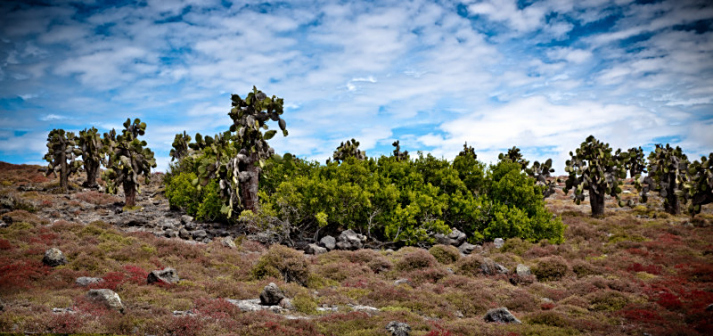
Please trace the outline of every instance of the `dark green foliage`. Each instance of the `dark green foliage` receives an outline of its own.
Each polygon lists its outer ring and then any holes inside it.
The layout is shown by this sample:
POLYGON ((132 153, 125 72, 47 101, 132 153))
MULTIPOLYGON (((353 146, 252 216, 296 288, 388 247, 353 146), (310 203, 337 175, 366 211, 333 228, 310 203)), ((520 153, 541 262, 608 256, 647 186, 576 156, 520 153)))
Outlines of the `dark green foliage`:
POLYGON ((689 162, 686 155, 683 152, 680 147, 672 148, 667 144, 664 146, 660 144, 656 144, 655 150, 651 152, 648 159, 649 163, 648 168, 648 178, 641 177, 635 180, 635 184, 640 193, 640 202, 647 202, 648 199, 647 192, 651 190, 658 191, 659 195, 664 199, 664 210, 670 214, 680 214, 680 208, 679 196, 683 195, 681 192, 682 186, 681 182, 685 180, 688 169, 689 162))
POLYGON ((193 172, 184 172, 172 177, 168 183, 166 183, 165 195, 168 200, 171 207, 184 209, 189 215, 195 215, 197 212, 200 205, 201 193, 192 183, 197 177, 193 172))
POLYGON ((707 158, 703 156, 700 161, 695 161, 688 166, 688 174, 679 177, 679 182, 681 189, 678 193, 685 202, 691 201, 688 207, 689 214, 692 216, 701 212, 701 206, 713 202, 713 152, 707 158))
POLYGON ((97 186, 96 180, 98 176, 100 166, 105 163, 106 148, 96 128, 93 127, 79 132, 79 136, 77 138, 77 144, 81 151, 82 159, 84 163, 84 167, 87 174, 87 179, 83 184, 84 187, 92 188, 96 188, 97 186))
MULTIPOLYGON (((124 129, 121 134, 115 137, 111 136, 105 136, 105 140, 109 149, 109 163, 106 170, 103 175, 103 179, 107 182, 107 192, 116 194, 119 184, 123 187, 126 201, 125 206, 134 208, 136 195, 140 190, 139 178, 143 175, 147 183, 152 168, 156 168, 156 163, 154 158, 154 154, 149 148, 145 148, 147 141, 139 140, 138 136, 145 134, 146 124, 142 122, 137 118, 133 123, 128 119, 123 123, 124 129)), ((116 134, 113 130, 111 134, 116 134)))
POLYGON ((435 257, 440 263, 445 264, 450 264, 456 261, 460 258, 460 251, 456 247, 448 245, 443 245, 439 244, 434 246, 429 249, 429 253, 435 257))
POLYGON ((76 173, 81 166, 81 161, 76 161, 76 158, 81 154, 81 150, 76 147, 75 136, 73 132, 66 132, 61 129, 54 129, 48 134, 47 143, 48 152, 43 159, 49 162, 46 173, 47 176, 59 172, 60 182, 60 188, 61 192, 66 193, 68 189, 68 179, 70 175, 76 173))
POLYGON ((308 263, 303 254, 293 249, 277 244, 271 246, 269 250, 263 255, 260 258, 252 269, 253 276, 257 279, 262 279, 270 277, 276 278, 286 282, 295 282, 301 285, 306 285, 309 278, 310 272, 308 263))
POLYGON ((170 152, 171 161, 179 161, 185 157, 189 154, 189 149, 188 145, 191 141, 191 137, 185 132, 177 134, 176 135, 172 144, 172 148, 170 152))
POLYGON ((571 189, 575 189, 574 203, 580 204, 585 198, 584 191, 588 191, 593 216, 602 216, 604 212, 604 204, 605 194, 619 199, 619 195, 622 191, 619 186, 620 180, 626 177, 626 171, 621 160, 626 158, 627 153, 622 153, 620 157, 612 155, 612 150, 607 143, 603 143, 590 135, 574 153, 570 152, 571 159, 566 161, 565 171, 569 174, 564 190, 565 194, 571 189))
MULTIPOLYGON (((356 158, 358 160, 366 160, 366 154, 358 148, 360 143, 352 138, 353 139, 341 143, 334 152, 332 158, 335 162, 340 163, 344 161, 350 157, 356 158)), ((327 163, 331 162, 328 158, 327 163)))
POLYGON ((529 165, 529 161, 525 160, 521 153, 520 149, 513 145, 512 149, 508 149, 507 154, 501 153, 497 156, 500 161, 507 160, 516 163, 520 164, 523 170, 527 169, 528 165, 529 165))

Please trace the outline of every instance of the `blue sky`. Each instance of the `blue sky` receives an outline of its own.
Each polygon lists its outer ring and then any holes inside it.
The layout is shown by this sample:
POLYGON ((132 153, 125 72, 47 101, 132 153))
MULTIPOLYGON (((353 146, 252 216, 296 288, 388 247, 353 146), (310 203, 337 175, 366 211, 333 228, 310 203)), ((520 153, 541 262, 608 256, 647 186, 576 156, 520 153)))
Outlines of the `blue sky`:
POLYGON ((651 147, 659 141, 681 146, 691 159, 713 151, 713 6, 707 1, 554 0, 550 1, 295 1, 272 3, 218 0, 191 0, 183 1, 34 1, 32 5, 9 1, 0 3, 0 160, 16 163, 41 163, 48 132, 55 127, 75 131, 94 126, 103 132, 120 126, 125 119, 139 117, 148 124, 146 139, 156 155, 160 170, 166 168, 173 135, 180 132, 212 134, 228 129, 231 92, 243 96, 255 85, 268 94, 284 98, 289 137, 276 137, 270 142, 278 153, 290 152, 304 158, 324 161, 341 142, 355 137, 370 157, 389 153, 396 138, 408 152, 424 151, 452 160, 467 140, 484 162, 496 161, 497 154, 515 145, 521 148, 529 160, 554 159, 557 174, 562 174, 564 160, 590 133, 616 148, 651 147))

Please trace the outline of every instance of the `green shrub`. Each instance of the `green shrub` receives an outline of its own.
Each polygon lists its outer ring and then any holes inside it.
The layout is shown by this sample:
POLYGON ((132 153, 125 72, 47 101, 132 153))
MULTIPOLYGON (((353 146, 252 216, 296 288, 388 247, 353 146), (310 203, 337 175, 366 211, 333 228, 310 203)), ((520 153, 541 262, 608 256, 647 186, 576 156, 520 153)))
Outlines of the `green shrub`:
POLYGON ((196 214, 196 219, 204 221, 213 221, 225 218, 225 215, 221 211, 223 205, 223 201, 220 196, 218 184, 217 180, 213 180, 203 188, 202 200, 198 207, 196 214))
POLYGON ((317 306, 316 302, 312 298, 309 294, 303 293, 298 293, 292 300, 293 305, 296 311, 306 314, 315 314, 317 306))
POLYGON ((552 256, 539 259, 535 267, 533 267, 532 272, 537 278, 540 281, 554 281, 559 280, 566 275, 570 268, 566 260, 559 256, 552 256))
POLYGON ((443 264, 450 264, 457 261, 460 257, 460 251, 454 246, 438 244, 429 249, 429 253, 434 256, 437 261, 443 264))
POLYGON ((587 261, 581 260, 577 260, 573 261, 572 265, 572 269, 579 279, 580 278, 592 275, 597 275, 601 274, 601 270, 587 261))
POLYGON ((611 290, 606 290, 604 291, 600 291, 589 294, 585 298, 589 300, 590 305, 589 309, 595 311, 604 311, 611 312, 620 310, 625 307, 629 303, 629 299, 623 294, 619 292, 611 290))
POLYGON ((530 242, 516 237, 512 238, 506 240, 500 251, 504 253, 507 252, 511 252, 517 255, 521 256, 530 249, 534 245, 530 242))
POLYGON ((261 279, 269 277, 273 277, 288 282, 295 282, 301 285, 306 285, 310 275, 308 264, 303 254, 295 250, 281 245, 276 244, 271 246, 267 252, 260 258, 252 270, 253 276, 257 279, 261 279))
POLYGON ((412 252, 405 254, 401 259, 396 262, 396 269, 400 271, 408 271, 425 268, 429 268, 435 266, 437 262, 433 255, 422 249, 419 249, 412 252))
POLYGON ((173 176, 170 181, 166 186, 165 195, 168 200, 171 207, 185 210, 189 215, 196 215, 202 199, 201 194, 198 190, 191 182, 197 178, 196 173, 190 172, 180 172, 177 176, 173 176))
POLYGON ((460 259, 456 262, 455 266, 456 268, 455 273, 460 275, 464 275, 475 276, 483 274, 483 267, 486 263, 486 260, 482 256, 478 255, 470 255, 460 259))
POLYGON ((530 315, 524 320, 531 324, 535 324, 544 325, 563 328, 568 326, 568 322, 566 318, 561 315, 561 314, 554 311, 546 311, 542 312, 538 312, 530 315))

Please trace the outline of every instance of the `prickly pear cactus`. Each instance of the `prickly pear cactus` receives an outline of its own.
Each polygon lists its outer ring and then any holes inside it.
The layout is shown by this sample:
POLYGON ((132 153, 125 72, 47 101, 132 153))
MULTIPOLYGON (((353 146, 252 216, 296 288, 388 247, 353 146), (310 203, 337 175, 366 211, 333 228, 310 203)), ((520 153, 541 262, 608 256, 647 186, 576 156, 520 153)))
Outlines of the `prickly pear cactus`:
POLYGON ((556 170, 552 166, 552 161, 553 160, 549 159, 542 163, 535 160, 531 167, 526 169, 526 173, 532 177, 536 179, 536 185, 543 187, 542 191, 544 199, 555 193, 555 181, 551 179, 551 174, 556 170))
POLYGON ((622 161, 612 154, 612 150, 607 143, 603 143, 590 135, 575 151, 575 153, 570 152, 571 159, 566 161, 565 171, 569 174, 564 190, 566 195, 570 189, 575 189, 574 200, 579 205, 585 198, 584 191, 588 191, 593 216, 602 216, 604 212, 604 205, 605 195, 615 196, 621 205, 619 195, 621 191, 619 180, 627 177, 622 161))
POLYGON ((351 140, 341 143, 334 152, 332 157, 337 163, 341 163, 349 157, 353 157, 359 160, 366 160, 366 154, 358 148, 360 143, 352 138, 351 140))
POLYGON ((99 169, 103 163, 105 164, 106 147, 96 128, 92 126, 92 128, 80 131, 77 139, 77 143, 81 151, 82 158, 87 176, 86 180, 83 184, 84 187, 89 188, 97 188, 98 186, 96 181, 99 173, 99 169))
POLYGON ((125 195, 125 205, 128 207, 134 207, 137 193, 140 193, 140 178, 142 174, 147 184, 151 170, 157 166, 154 158, 154 154, 149 148, 145 148, 147 141, 139 140, 138 136, 145 134, 146 124, 142 122, 137 118, 133 123, 128 118, 123 125, 124 129, 121 134, 112 139, 112 135, 115 131, 104 138, 110 149, 107 170, 103 173, 102 177, 107 183, 107 191, 110 193, 116 193, 119 185, 122 185, 125 195))
POLYGON ((625 168, 630 172, 630 177, 634 179, 638 179, 641 175, 641 174, 646 172, 646 160, 645 155, 641 147, 635 148, 636 147, 628 149, 628 157, 625 158, 624 163, 625 168))
POLYGON ((170 151, 171 161, 180 161, 184 157, 186 157, 189 153, 189 145, 191 138, 185 131, 182 133, 176 134, 172 146, 173 147, 170 151))
POLYGON ((702 156, 700 162, 696 160, 688 166, 688 174, 679 176, 679 183, 682 187, 678 193, 684 202, 688 203, 688 210, 691 217, 701 212, 701 206, 706 204, 713 203, 713 153, 710 153, 708 157, 702 156))
POLYGON ((635 181, 635 185, 640 194, 640 202, 644 203, 648 201, 648 197, 647 193, 650 191, 658 191, 659 195, 664 199, 664 209, 667 213, 674 214, 680 214, 680 206, 679 197, 682 186, 679 181, 684 180, 688 169, 689 162, 686 155, 683 152, 680 147, 673 148, 668 144, 665 145, 657 144, 655 150, 651 152, 648 158, 648 177, 639 176, 635 181))
POLYGON ((47 143, 48 152, 43 159, 49 162, 46 173, 46 177, 53 173, 56 177, 58 171, 60 179, 60 191, 65 194, 68 190, 68 179, 70 175, 76 173, 81 167, 81 161, 75 160, 81 154, 81 150, 76 147, 76 142, 74 133, 65 131, 61 129, 54 129, 48 134, 47 143))
POLYGON ((499 160, 508 160, 515 163, 519 163, 522 167, 523 170, 526 170, 529 164, 529 161, 525 160, 521 153, 520 149, 515 146, 508 150, 507 154, 500 153, 498 156, 499 160))
POLYGON ((458 155, 458 156, 465 157, 470 157, 477 160, 477 155, 473 147, 467 145, 467 142, 465 142, 463 146, 463 150, 460 151, 458 155))
POLYGON ((393 156, 395 157, 397 161, 401 161, 408 160, 409 156, 408 151, 403 151, 403 153, 400 149, 400 143, 397 139, 396 141, 391 144, 395 147, 395 148, 393 152, 393 156))

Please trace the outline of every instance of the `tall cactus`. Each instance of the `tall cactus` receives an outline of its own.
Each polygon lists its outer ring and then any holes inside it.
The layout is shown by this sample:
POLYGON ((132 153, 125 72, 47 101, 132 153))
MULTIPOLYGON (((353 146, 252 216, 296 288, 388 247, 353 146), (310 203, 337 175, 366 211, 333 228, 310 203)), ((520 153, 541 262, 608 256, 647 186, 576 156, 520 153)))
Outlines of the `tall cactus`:
POLYGON ((641 176, 635 180, 635 185, 640 194, 640 201, 645 203, 648 199, 648 191, 658 191, 659 195, 664 199, 664 210, 670 214, 680 214, 680 206, 679 197, 682 186, 681 182, 685 179, 689 163, 688 159, 680 147, 672 148, 668 143, 664 146, 660 144, 656 144, 655 150, 651 152, 648 158, 648 177, 641 176))
POLYGON ((99 169, 105 162, 106 148, 98 131, 95 127, 94 127, 80 131, 77 140, 78 145, 81 150, 82 159, 84 163, 84 168, 88 177, 83 184, 84 187, 91 188, 97 188, 98 186, 96 181, 99 173, 99 169))
POLYGON ((68 190, 68 180, 70 175, 75 173, 81 168, 81 161, 76 161, 76 158, 81 154, 81 150, 76 147, 75 135, 71 132, 66 132, 61 129, 54 129, 48 134, 47 143, 48 152, 43 159, 49 162, 46 173, 46 177, 51 174, 58 175, 55 173, 59 172, 60 184, 60 191, 65 194, 68 190))
POLYGON ((575 189, 574 202, 580 204, 584 199, 584 190, 588 191, 593 216, 603 216, 605 195, 615 196, 621 205, 619 195, 621 191, 619 179, 626 178, 626 172, 621 161, 616 156, 612 155, 612 150, 607 143, 602 143, 591 134, 574 153, 570 152, 571 159, 566 161, 565 171, 569 174, 564 190, 566 195, 570 189, 575 189))
POLYGON ((688 208, 689 213, 692 217, 701 212, 701 206, 706 204, 713 203, 713 153, 710 153, 708 157, 702 156, 700 162, 696 160, 688 166, 688 173, 685 175, 679 175, 679 182, 682 187, 678 193, 684 202, 690 201, 688 208))
POLYGON ((507 154, 501 153, 497 156, 499 160, 509 160, 512 162, 519 163, 524 171, 526 170, 529 164, 529 160, 525 160, 519 148, 513 145, 512 149, 508 149, 507 154))
POLYGON ((553 160, 549 159, 542 163, 535 160, 531 167, 526 169, 527 174, 532 177, 536 179, 536 185, 543 187, 542 191, 544 199, 553 194, 555 190, 555 181, 550 179, 551 175, 555 170, 552 166, 552 161, 553 160))
POLYGON ((112 135, 116 132, 113 130, 105 139, 108 148, 110 148, 109 157, 109 162, 106 170, 102 176, 107 183, 107 192, 115 194, 119 185, 122 185, 125 195, 125 207, 134 207, 136 204, 136 196, 140 191, 139 178, 143 175, 147 184, 151 168, 156 168, 156 163, 154 158, 154 154, 150 149, 144 147, 147 145, 146 141, 140 140, 137 137, 145 134, 146 124, 142 122, 137 117, 132 124, 130 118, 123 123, 124 129, 121 134, 112 139, 112 135))
MULTIPOLYGON (((624 166, 629 172, 631 178, 636 179, 642 174, 646 172, 646 160, 645 155, 641 147, 636 147, 628 149, 628 157, 623 161, 624 166)), ((621 153, 617 152, 617 156, 621 153)))
POLYGON ((184 130, 183 133, 176 134, 172 146, 173 147, 170 151, 171 161, 180 161, 184 157, 186 157, 189 153, 189 145, 191 138, 184 130))
POLYGON ((394 141, 392 144, 395 148, 393 152, 393 156, 395 157, 397 161, 401 161, 408 160, 409 156, 408 151, 401 151, 400 144, 399 140, 394 141))
MULTIPOLYGON (((349 157, 353 157, 359 160, 366 160, 366 154, 358 148, 360 144, 359 142, 352 138, 353 139, 341 143, 334 152, 332 157, 337 163, 341 163, 349 157)), ((330 160, 326 161, 330 163, 330 160)))

